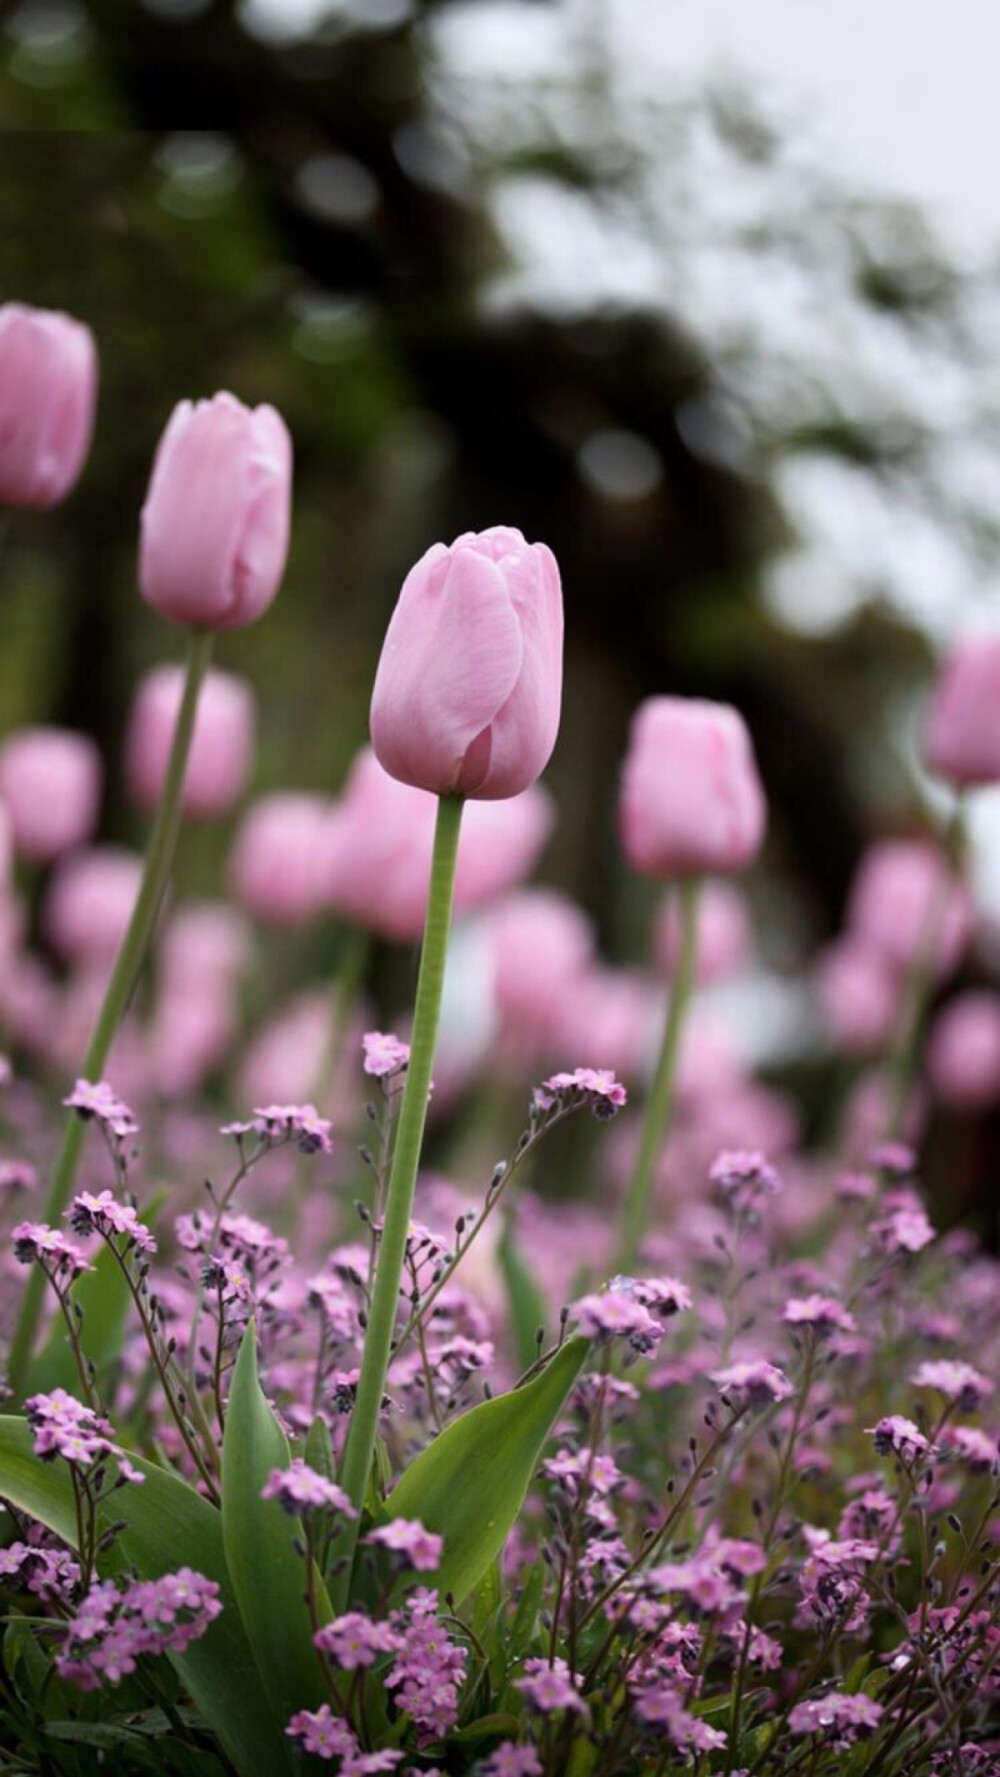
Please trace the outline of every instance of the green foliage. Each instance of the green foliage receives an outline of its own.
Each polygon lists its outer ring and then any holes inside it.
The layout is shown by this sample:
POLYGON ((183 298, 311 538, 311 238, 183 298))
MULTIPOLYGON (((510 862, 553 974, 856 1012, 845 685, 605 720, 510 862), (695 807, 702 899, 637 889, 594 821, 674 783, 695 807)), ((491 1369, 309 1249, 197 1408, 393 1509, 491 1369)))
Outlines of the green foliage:
MULTIPOLYGON (((155 1579, 185 1564, 218 1583, 223 1611, 205 1634, 184 1652, 167 1655, 207 1725, 213 1730, 240 1777, 258 1777, 263 1768, 279 1777, 296 1769, 288 1741, 268 1707, 229 1578, 219 1512, 182 1480, 136 1457, 145 1483, 122 1488, 113 1495, 114 1519, 123 1525, 115 1546, 115 1564, 132 1566, 142 1578, 155 1579)), ((0 1494, 75 1548, 76 1527, 70 1478, 64 1465, 44 1463, 34 1455, 30 1430, 20 1417, 0 1417, 0 1494)))
MULTIPOLYGON (((305 1598, 305 1563, 294 1542, 305 1543, 301 1522, 288 1516, 277 1502, 261 1499, 261 1491, 273 1468, 287 1469, 290 1458, 287 1440, 261 1390, 257 1370, 255 1323, 249 1322, 234 1369, 223 1448, 222 1531, 229 1577, 257 1664, 259 1680, 279 1720, 286 1721, 299 1708, 316 1708, 324 1693, 320 1661, 312 1642, 312 1626, 305 1598)), ((313 1575, 318 1620, 327 1621, 331 1613, 323 1582, 313 1575)))
POLYGON ((388 1516, 418 1519, 430 1530, 444 1537, 444 1553, 435 1581, 441 1596, 452 1595, 458 1605, 467 1598, 500 1552, 519 1513, 548 1436, 581 1369, 589 1348, 589 1341, 578 1337, 565 1344, 537 1378, 511 1393, 479 1405, 452 1422, 408 1468, 385 1502, 388 1516))

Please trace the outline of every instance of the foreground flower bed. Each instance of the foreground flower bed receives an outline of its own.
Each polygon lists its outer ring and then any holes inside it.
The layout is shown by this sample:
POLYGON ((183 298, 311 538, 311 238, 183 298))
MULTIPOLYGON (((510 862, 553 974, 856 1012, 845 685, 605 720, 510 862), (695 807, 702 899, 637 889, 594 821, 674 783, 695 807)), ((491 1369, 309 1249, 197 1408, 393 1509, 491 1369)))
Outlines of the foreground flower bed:
MULTIPOLYGON (((254 703, 247 687, 207 668, 215 633, 259 618, 278 590, 288 533, 291 450, 279 416, 221 397, 177 410, 160 446, 144 514, 140 578, 148 602, 188 632, 188 665, 140 688, 124 753, 132 795, 154 818, 145 860, 93 846, 102 764, 84 737, 26 729, 0 746, 0 1100, 7 1411, 0 1419, 2 1768, 28 1772, 380 1772, 593 1777, 632 1773, 986 1773, 1000 1769, 999 1263, 966 1228, 937 1233, 920 1187, 921 1091, 976 1109, 1000 1099, 1000 1002, 990 987, 952 997, 928 1029, 928 1006, 972 943, 977 919, 955 836, 887 841, 862 860, 843 935, 817 963, 817 1003, 855 1090, 824 1144, 805 1147, 792 1101, 757 1081, 697 1018, 699 988, 741 967, 749 945, 747 910, 733 881, 760 853, 767 811, 747 729, 735 710, 694 699, 650 698, 636 714, 623 771, 618 830, 627 865, 669 890, 651 940, 660 979, 601 962, 588 921, 564 896, 524 887, 554 815, 539 779, 556 740, 561 690, 562 592, 551 552, 504 526, 431 548, 406 579, 375 678, 371 734, 337 803, 292 793, 259 799, 232 844, 229 902, 163 910, 182 817, 215 820, 231 810, 249 778, 254 703), (336 978, 288 1005, 250 1012, 250 917, 278 932, 338 917, 336 978), (363 991, 370 938, 412 944, 423 933, 413 1015, 393 1031, 366 1028, 363 991), (40 919, 26 919, 24 887, 40 893, 40 919), (135 999, 152 948, 156 985, 135 999)), ((19 308, 0 317, 0 352, 47 352, 82 414, 58 476, 42 413, 0 464, 5 500, 42 506, 66 496, 85 454, 96 372, 76 333, 19 308)), ((925 740, 928 762, 960 792, 1000 778, 994 707, 1000 650, 990 641, 958 652, 939 686, 925 740)), ((37 380, 0 385, 0 399, 30 408, 37 380)))

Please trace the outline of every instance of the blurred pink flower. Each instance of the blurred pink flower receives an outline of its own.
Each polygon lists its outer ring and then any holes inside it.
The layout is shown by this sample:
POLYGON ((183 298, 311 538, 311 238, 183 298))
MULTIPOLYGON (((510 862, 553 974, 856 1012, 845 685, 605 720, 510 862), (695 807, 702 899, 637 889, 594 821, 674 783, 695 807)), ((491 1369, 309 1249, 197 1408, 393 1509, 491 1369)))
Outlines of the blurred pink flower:
POLYGON ((50 727, 16 729, 0 748, 0 794, 6 806, 16 852, 32 861, 46 862, 89 839, 96 827, 102 784, 102 771, 99 753, 93 741, 79 733, 50 727))
POLYGON ((50 508, 64 499, 78 479, 89 449, 94 426, 98 383, 98 358, 90 327, 63 313, 33 308, 14 302, 0 306, 0 506, 50 508))
MULTIPOLYGON (((254 737, 255 699, 248 681, 229 673, 209 671, 201 685, 184 782, 182 806, 188 818, 205 819, 228 813, 242 794, 252 767, 254 737)), ((181 667, 165 666, 153 669, 138 685, 131 707, 125 739, 124 766, 129 792, 140 807, 149 810, 155 807, 162 792, 186 675, 181 667)))
POLYGON ((766 823, 766 806, 747 729, 741 716, 731 706, 678 697, 647 698, 633 717, 619 800, 619 830, 625 855, 635 871, 663 879, 694 874, 739 872, 754 860, 762 842, 766 823))

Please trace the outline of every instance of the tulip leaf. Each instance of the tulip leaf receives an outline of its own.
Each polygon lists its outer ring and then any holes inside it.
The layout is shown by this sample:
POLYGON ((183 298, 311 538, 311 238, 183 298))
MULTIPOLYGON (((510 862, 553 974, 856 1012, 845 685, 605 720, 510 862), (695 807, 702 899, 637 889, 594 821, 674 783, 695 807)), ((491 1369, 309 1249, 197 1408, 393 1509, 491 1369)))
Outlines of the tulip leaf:
MULTIPOLYGON (((306 1564, 294 1544, 304 1542, 303 1526, 276 1501, 263 1499, 260 1494, 272 1470, 288 1468, 290 1455, 287 1439, 262 1391, 258 1379, 255 1323, 251 1320, 244 1334, 233 1373, 224 1437, 222 1467, 222 1532, 230 1579, 257 1662, 259 1680, 280 1719, 286 1722, 298 1709, 318 1707, 325 1694, 320 1657, 313 1644, 311 1619, 306 1601, 306 1564)), ((318 1616, 324 1622, 332 1615, 323 1582, 315 1573, 313 1579, 318 1616)))
POLYGON ((539 1329, 543 1328, 548 1314, 548 1306, 515 1241, 511 1217, 507 1217, 498 1247, 498 1257, 507 1293, 516 1360, 522 1371, 530 1368, 537 1358, 539 1329))
POLYGON ((451 1423, 407 1469, 384 1505, 387 1516, 417 1519, 445 1540, 442 1561, 432 1581, 442 1597, 452 1594, 458 1605, 471 1593, 501 1550, 521 1508, 547 1439, 587 1355, 590 1342, 577 1337, 565 1344, 536 1379, 507 1394, 476 1406, 451 1423))
MULTIPOLYGON (((144 1484, 118 1488, 107 1503, 106 1517, 123 1525, 106 1568, 125 1564, 149 1580, 186 1565, 218 1583, 223 1611, 210 1628, 183 1653, 171 1652, 167 1656, 206 1723, 213 1729, 240 1777, 257 1777, 265 1769, 276 1777, 291 1777, 297 1766, 289 1743, 266 1702, 227 1573, 220 1512, 179 1478, 134 1455, 129 1459, 144 1473, 144 1484)), ((29 1426, 17 1416, 0 1418, 0 1495, 43 1524, 71 1546, 76 1547, 76 1526, 70 1477, 64 1464, 36 1458, 29 1426)))

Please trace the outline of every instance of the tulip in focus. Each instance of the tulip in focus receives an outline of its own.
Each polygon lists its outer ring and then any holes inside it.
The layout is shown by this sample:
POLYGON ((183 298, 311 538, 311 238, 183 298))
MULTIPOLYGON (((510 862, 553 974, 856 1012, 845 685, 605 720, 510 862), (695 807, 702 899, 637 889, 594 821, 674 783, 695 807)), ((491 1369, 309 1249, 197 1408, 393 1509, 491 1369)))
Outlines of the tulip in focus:
POLYGON ((639 873, 663 879, 712 873, 728 874, 740 871, 754 860, 764 838, 766 807, 748 732, 741 716, 732 707, 696 699, 657 697, 645 700, 633 719, 621 787, 619 818, 622 844, 630 865, 639 873))
POLYGON ((96 828, 102 785, 102 766, 97 748, 88 737, 68 730, 46 727, 18 729, 0 748, 0 793, 8 812, 16 853, 34 862, 47 862, 88 840, 96 828))
POLYGON ((930 1030, 925 1055, 926 1067, 934 1092, 941 1102, 958 1110, 982 1111, 1000 1101, 1000 995, 986 990, 971 990, 957 996, 938 1013, 930 1030))
POLYGON ((324 797, 307 794, 276 793, 259 798, 247 812, 236 835, 228 864, 229 889, 245 908, 266 925, 298 928, 316 916, 322 906, 321 881, 322 846, 330 804, 324 797))
POLYGON ((257 620, 271 604, 283 575, 289 542, 293 446, 283 420, 272 406, 246 407, 229 393, 219 393, 210 400, 181 402, 174 410, 158 447, 141 519, 139 578, 145 600, 171 622, 207 629, 242 627, 257 620))
MULTIPOLYGON (((183 812, 191 819, 209 819, 229 812, 245 789, 252 765, 255 713, 254 694, 245 679, 220 671, 208 671, 200 689, 182 795, 183 812)), ((129 791, 138 805, 148 811, 156 807, 162 791, 184 688, 184 673, 181 667, 164 666, 150 671, 138 686, 131 708, 126 732, 124 766, 129 791)))
POLYGON ((111 965, 130 920, 141 882, 142 859, 121 847, 95 847, 69 855, 61 861, 48 886, 42 908, 42 927, 48 943, 61 959, 74 964, 111 965))
MULTIPOLYGON (((351 922, 395 942, 413 942, 420 936, 425 918, 436 805, 433 795, 400 782, 385 772, 370 747, 357 754, 341 797, 334 805, 323 836, 321 873, 326 904, 351 922)), ((472 803, 466 808, 459 843, 454 899, 457 914, 481 907, 529 875, 555 820, 551 799, 541 786, 536 785, 500 804, 472 803)))
POLYGON ((858 867, 849 893, 847 928, 879 947, 892 964, 902 970, 914 963, 925 945, 933 945, 935 976, 941 981, 953 972, 969 942, 973 923, 972 901, 966 885, 954 877, 947 861, 935 844, 921 839, 877 842, 867 851, 858 867))
MULTIPOLYGON (((733 975, 748 963, 751 951, 751 929, 745 898, 736 884, 724 881, 712 881, 704 883, 699 901, 695 977, 700 984, 707 985, 733 975)), ((668 978, 674 975, 678 966, 681 946, 681 921, 676 901, 668 893, 655 922, 653 934, 653 955, 656 969, 668 978)))
POLYGON ((1000 782, 1000 635, 988 638, 970 639, 958 645, 944 665, 933 694, 923 738, 923 753, 928 768, 948 779, 959 788, 1000 782))
POLYGON ((371 741, 383 769, 402 782, 441 795, 490 800, 512 797, 533 783, 547 764, 557 736, 561 703, 563 615, 560 579, 555 559, 544 543, 528 544, 519 530, 499 525, 481 533, 464 533, 452 545, 434 544, 406 577, 383 644, 371 704, 371 741))
POLYGON ((10 303, 0 306, 0 506, 50 508, 66 498, 80 474, 90 446, 94 426, 98 380, 98 360, 91 329, 66 314, 10 303))

